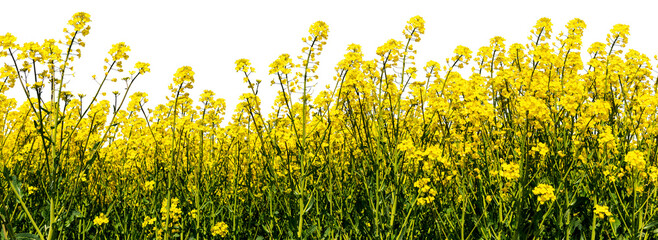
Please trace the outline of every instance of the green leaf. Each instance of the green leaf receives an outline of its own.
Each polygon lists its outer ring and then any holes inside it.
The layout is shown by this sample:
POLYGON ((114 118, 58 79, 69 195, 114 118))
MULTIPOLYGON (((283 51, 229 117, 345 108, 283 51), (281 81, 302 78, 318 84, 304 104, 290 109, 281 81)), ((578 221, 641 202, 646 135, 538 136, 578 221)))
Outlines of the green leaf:
POLYGON ((71 223, 77 218, 81 218, 82 216, 82 215, 78 210, 74 210, 68 217, 65 223, 66 228, 67 227, 70 227, 71 223))
POLYGON ((15 175, 13 175, 9 178, 11 178, 11 184, 15 187, 19 197, 20 198, 22 199, 24 195, 23 194, 22 188, 22 184, 20 183, 15 175))
POLYGON ((312 207, 314 202, 314 196, 312 195, 308 202, 305 211, 304 209, 304 213, 308 213, 312 207))
POLYGON ((16 237, 16 239, 20 239, 25 240, 30 239, 37 240, 39 239, 38 235, 27 233, 19 233, 15 235, 16 237))
POLYGON ((652 228, 657 225, 658 225, 658 221, 656 220, 649 222, 644 226, 645 231, 646 230, 650 229, 652 228))
POLYGON ((304 231, 303 236, 304 239, 306 239, 310 236, 317 230, 317 226, 315 225, 312 226, 304 231))

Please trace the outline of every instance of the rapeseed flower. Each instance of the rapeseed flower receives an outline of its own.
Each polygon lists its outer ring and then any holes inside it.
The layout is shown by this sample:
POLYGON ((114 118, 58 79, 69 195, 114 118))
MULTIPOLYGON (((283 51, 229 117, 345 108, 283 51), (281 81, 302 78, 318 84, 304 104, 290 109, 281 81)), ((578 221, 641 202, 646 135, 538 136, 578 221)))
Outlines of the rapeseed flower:
POLYGON ((112 60, 114 61, 118 61, 121 59, 127 60, 130 57, 126 54, 130 51, 130 47, 123 42, 119 42, 121 43, 113 44, 112 47, 108 53, 112 56, 112 60))
POLYGON ((633 151, 628 152, 626 156, 625 155, 624 160, 627 163, 627 167, 626 167, 628 171, 642 171, 645 169, 646 163, 645 158, 644 160, 644 155, 641 151, 637 150, 633 150, 633 151))
POLYGON ((556 196, 554 194, 554 189, 552 186, 545 184, 538 184, 532 191, 535 196, 536 194, 541 205, 548 201, 552 201, 556 200, 556 196))
POLYGON ((212 236, 215 236, 220 235, 221 237, 225 237, 228 233, 228 225, 224 222, 218 222, 213 226, 211 228, 211 232, 212 236))
POLYGON ((94 225, 101 226, 101 225, 109 223, 109 219, 106 217, 104 213, 99 214, 101 215, 95 217, 93 221, 94 225))
POLYGON ((599 219, 603 219, 607 217, 608 217, 609 222, 614 223, 615 221, 616 220, 612 217, 612 213, 609 211, 609 207, 608 206, 595 204, 594 209, 594 215, 596 215, 599 219))

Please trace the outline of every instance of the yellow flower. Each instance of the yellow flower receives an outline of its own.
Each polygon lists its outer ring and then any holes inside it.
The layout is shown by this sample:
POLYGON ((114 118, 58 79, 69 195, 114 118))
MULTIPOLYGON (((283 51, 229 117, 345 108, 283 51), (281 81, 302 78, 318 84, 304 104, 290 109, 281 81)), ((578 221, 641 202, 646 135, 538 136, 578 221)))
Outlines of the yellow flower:
POLYGON ((658 168, 653 166, 650 166, 648 169, 648 175, 647 175, 650 181, 655 182, 657 182, 658 180, 658 168))
POLYGON ((94 225, 100 226, 104 224, 109 223, 109 219, 106 217, 104 213, 101 213, 99 216, 95 217, 93 221, 94 225))
POLYGON ((51 61, 49 60, 56 61, 60 61, 62 58, 62 50, 56 45, 56 41, 53 39, 49 39, 51 40, 44 40, 44 42, 41 47, 44 49, 41 52, 42 56, 44 59, 44 61, 51 61))
POLYGON ((32 59, 37 61, 41 61, 44 54, 42 53, 43 49, 37 42, 27 42, 26 44, 25 42, 21 48, 20 47, 21 53, 18 54, 18 59, 23 59, 27 58, 32 59))
POLYGON ((430 178, 421 178, 414 183, 414 187, 418 188, 418 194, 419 196, 417 200, 417 203, 422 206, 428 203, 430 203, 434 201, 435 197, 438 193, 435 189, 431 188, 428 184, 430 182, 430 178), (423 196, 425 197, 420 197, 423 196))
POLYGON ((74 14, 72 18, 68 21, 68 24, 74 27, 75 31, 79 31, 83 29, 87 23, 91 21, 90 16, 89 14, 83 12, 79 12, 75 14, 74 14))
POLYGON ((403 46, 402 42, 393 39, 389 39, 385 44, 381 46, 376 49, 376 54, 382 57, 383 60, 386 56, 388 56, 390 62, 397 62, 399 59, 399 51, 403 46))
POLYGON ((576 18, 575 18, 568 22, 569 23, 565 26, 569 31, 567 37, 567 38, 564 42, 567 46, 568 49, 579 49, 581 48, 583 31, 586 26, 585 22, 583 20, 576 18))
POLYGON ((462 61, 467 63, 471 58, 472 51, 467 47, 459 45, 455 48, 454 53, 460 56, 463 56, 464 58, 462 61))
POLYGON ((325 22, 321 21, 316 22, 310 26, 309 31, 312 37, 318 38, 315 40, 319 41, 324 40, 328 38, 328 30, 329 32, 328 26, 325 22))
POLYGON ((212 236, 215 236, 220 235, 221 237, 225 237, 228 233, 228 226, 226 223, 222 222, 218 222, 211 228, 211 232, 212 236))
POLYGON ((624 161, 628 164, 626 169, 630 171, 633 170, 641 171, 645 169, 646 162, 645 160, 642 152, 637 150, 633 150, 635 151, 631 151, 625 156, 624 161))
MULTIPOLYGON (((434 161, 438 161, 446 166, 450 166, 451 162, 444 156, 440 146, 441 145, 438 144, 427 147, 423 153, 424 156, 427 156, 428 160, 434 161)), ((408 151, 409 149, 413 151, 416 148, 413 146, 413 142, 410 141, 412 140, 406 140, 402 142, 409 141, 407 144, 412 144, 410 148, 407 145, 407 150, 404 150, 410 152, 412 151, 408 151)), ((426 172, 431 172, 431 169, 426 169, 426 172)), ((398 148, 400 148, 400 145, 398 145, 398 148)))
POLYGON ((150 191, 154 189, 155 185, 155 181, 147 181, 146 183, 145 181, 144 188, 146 191, 150 191))
POLYGON ((403 152, 412 152, 416 149, 411 139, 405 139, 397 145, 397 149, 403 152))
MULTIPOLYGON (((14 42, 16 41, 16 37, 14 36, 10 33, 6 33, 4 36, 0 36, 0 46, 2 46, 3 50, 9 48, 15 48, 16 46, 14 42)), ((2 56, 1 54, 0 56, 2 56)))
POLYGON ((604 43, 600 42, 593 42, 595 43, 591 44, 587 51, 591 55, 597 55, 601 56, 606 54, 606 46, 604 43))
POLYGON ((594 210, 594 214, 597 215, 598 218, 603 219, 607 216, 607 217, 611 217, 612 215, 613 214, 609 211, 609 207, 608 206, 595 204, 594 210))
POLYGON ((0 79, 6 80, 7 82, 3 84, 7 87, 1 87, 4 85, 0 85, 0 89, 3 89, 0 92, 7 90, 9 88, 13 88, 15 84, 15 81, 18 77, 13 67, 4 63, 4 67, 0 68, 0 79))
POLYGON ((403 31, 403 33, 407 39, 411 39, 413 38, 415 42, 419 42, 420 40, 420 34, 424 34, 425 28, 424 26, 425 22, 423 18, 419 16, 414 16, 406 23, 408 23, 403 31))
MULTIPOLYGON (((141 105, 144 103, 148 102, 147 95, 146 93, 142 92, 136 92, 130 96, 130 100, 128 104, 127 110, 130 111, 138 111, 141 109, 141 105)), ((148 181, 145 186, 149 187, 148 186, 150 182, 154 183, 153 181, 148 181)))
POLYGON ((502 169, 503 170, 499 172, 500 176, 505 178, 508 180, 515 180, 519 178, 520 176, 520 168, 518 164, 513 162, 508 163, 510 164, 505 163, 501 164, 502 169))
POLYGON ((269 74, 281 73, 282 74, 289 74, 291 71, 292 63, 292 59, 291 59, 289 54, 281 54, 278 59, 269 65, 270 69, 269 74))
POLYGON ((532 147, 531 151, 538 152, 542 157, 545 156, 549 151, 549 149, 546 144, 539 142, 536 147, 532 147))
POLYGON ((178 69, 174 75, 174 82, 176 85, 180 85, 186 82, 191 83, 195 82, 194 81, 194 72, 190 66, 183 66, 178 69))
POLYGON ((171 221, 169 222, 176 222, 180 219, 182 214, 182 210, 178 207, 179 202, 179 198, 173 198, 169 200, 171 201, 169 206, 167 199, 163 199, 162 206, 160 211, 162 214, 162 218, 166 218, 168 216, 171 221))
POLYGON ((537 35, 541 35, 540 40, 543 41, 547 38, 551 38, 552 28, 552 26, 551 19, 549 18, 544 17, 544 18, 539 19, 531 32, 532 33, 537 35))
POLYGON ((517 107, 518 111, 524 121, 526 116, 528 117, 528 120, 536 120, 539 122, 543 122, 548 121, 550 115, 550 111, 546 104, 541 100, 535 97, 526 95, 518 98, 518 103, 517 107))
POLYGON ((37 82, 30 87, 34 89, 39 89, 43 87, 44 86, 43 82, 37 82))
POLYGON ((240 59, 236 60, 235 65, 236 63, 236 71, 242 71, 246 73, 249 72, 254 72, 255 69, 252 67, 250 61, 247 59, 241 58, 243 59, 240 59))
POLYGON ((148 216, 145 216, 144 220, 142 224, 142 227, 146 227, 147 226, 155 223, 156 219, 157 218, 152 218, 148 216))
POLYGON ((28 195, 30 195, 34 193, 34 192, 38 190, 36 187, 32 186, 29 186, 27 187, 28 191, 28 195))
POLYGON ((601 146, 601 148, 606 147, 610 148, 614 148, 616 145, 615 139, 616 139, 612 132, 612 131, 611 127, 607 126, 606 126, 605 130, 601 133, 600 133, 598 137, 598 141, 601 146))
POLYGON ((552 186, 545 184, 540 184, 532 190, 533 194, 537 195, 539 203, 543 204, 547 201, 552 201, 556 200, 556 198, 554 194, 554 189, 552 186))
POLYGON ((607 36, 608 45, 617 44, 621 47, 625 47, 628 41, 629 30, 629 26, 628 25, 620 24, 616 24, 607 36))
POLYGON ((428 183, 430 182, 430 178, 422 178, 418 180, 414 183, 414 187, 421 189, 428 183))
POLYGON ((150 67, 149 69, 150 63, 138 62, 135 64, 135 68, 138 69, 139 73, 142 74, 147 73, 145 72, 150 72, 150 67))
POLYGON ((126 53, 130 51, 130 47, 125 44, 125 42, 119 42, 121 43, 113 44, 112 47, 108 53, 111 55, 113 60, 117 61, 123 58, 123 59, 127 60, 129 56, 126 53))

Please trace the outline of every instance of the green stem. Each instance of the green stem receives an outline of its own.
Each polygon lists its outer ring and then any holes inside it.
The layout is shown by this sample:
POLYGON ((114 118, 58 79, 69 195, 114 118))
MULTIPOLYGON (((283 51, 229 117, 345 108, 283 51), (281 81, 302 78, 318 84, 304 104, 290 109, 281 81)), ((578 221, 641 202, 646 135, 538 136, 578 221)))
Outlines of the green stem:
POLYGON ((13 182, 10 182, 10 185, 13 192, 16 196, 18 200, 33 226, 39 236, 41 240, 43 240, 45 239, 43 235, 38 226, 34 220, 30 212, 26 206, 24 202, 18 192, 13 182))

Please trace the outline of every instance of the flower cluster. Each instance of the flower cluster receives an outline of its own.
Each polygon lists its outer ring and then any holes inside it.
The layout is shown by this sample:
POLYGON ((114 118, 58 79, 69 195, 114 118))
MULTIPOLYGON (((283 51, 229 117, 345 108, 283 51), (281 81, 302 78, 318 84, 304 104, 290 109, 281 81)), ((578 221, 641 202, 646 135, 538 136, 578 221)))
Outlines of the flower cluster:
POLYGON ((292 60, 289 54, 281 54, 277 60, 270 64, 270 69, 269 74, 278 74, 276 73, 285 74, 289 74, 292 70, 291 71, 292 64, 291 66, 292 60))
POLYGON ((148 63, 141 62, 137 62, 135 65, 135 69, 137 69, 139 73, 139 74, 143 74, 147 72, 150 72, 150 64, 148 63))
POLYGON ((178 222, 180 219, 182 215, 182 211, 179 207, 179 199, 177 198, 173 198, 171 199, 164 199, 162 202, 162 206, 160 210, 163 219, 167 219, 166 218, 170 219, 170 222, 178 222))
POLYGON ((603 219, 607 217, 611 223, 615 222, 614 217, 613 219, 612 214, 609 210, 609 208, 608 206, 595 204, 594 209, 594 216, 595 214, 598 218, 603 219))
POLYGON ((429 184, 428 183, 430 182, 430 178, 423 178, 414 182, 414 187, 418 188, 418 194, 419 196, 416 200, 418 204, 422 206, 432 202, 435 200, 435 196, 437 195, 437 191, 435 189, 431 188, 429 184))
MULTIPOLYGON (((14 37, 11 33, 7 33, 3 36, 0 35, 0 46, 2 46, 3 50, 5 50, 9 48, 16 47, 15 42, 17 40, 15 36, 14 37)), ((2 56, 1 54, 0 57, 2 56)), ((4 54, 4 51, 3 52, 4 54)))
POLYGON ((183 67, 178 68, 174 76, 173 84, 177 86, 183 86, 183 88, 192 88, 192 83, 194 83, 194 75, 195 73, 190 66, 183 66, 183 67))
POLYGON ((222 237, 225 237, 228 233, 228 225, 224 222, 217 222, 216 224, 211 227, 211 230, 212 236, 216 236, 218 235, 222 237))
POLYGON ((130 47, 123 42, 119 42, 121 43, 113 44, 112 47, 108 52, 112 58, 113 61, 118 61, 122 59, 126 60, 130 57, 126 54, 130 51, 130 47))
POLYGON ((73 16, 68 22, 69 25, 73 26, 75 31, 78 31, 83 30, 88 23, 91 22, 90 15, 87 13, 81 12, 79 12, 73 15, 73 16))
POLYGON ((403 33, 407 39, 411 39, 413 38, 415 42, 419 42, 421 40, 420 38, 420 34, 424 34, 425 30, 425 21, 422 17, 418 16, 415 16, 410 19, 407 23, 409 24, 405 26, 403 33))
POLYGON ((101 226, 101 225, 109 223, 109 219, 107 217, 104 213, 101 213, 101 214, 95 217, 93 221, 94 225, 101 226))
POLYGON ((501 166, 502 170, 498 172, 499 175, 504 178, 511 181, 518 179, 520 177, 519 166, 517 163, 511 162, 509 163, 502 163, 501 166))
POLYGON ((642 171, 644 170, 646 165, 646 161, 642 152, 637 150, 633 150, 633 151, 628 152, 626 156, 625 155, 624 160, 627 164, 627 170, 630 171, 642 171))
POLYGON ((540 204, 543 204, 548 201, 554 201, 556 200, 556 196, 554 194, 554 189, 552 186, 545 184, 538 184, 532 191, 533 194, 536 195, 540 204))
POLYGON ((328 26, 325 22, 321 21, 316 22, 310 26, 309 31, 311 35, 311 37, 316 39, 316 41, 320 41, 325 40, 328 38, 328 33, 329 31, 328 26))
POLYGON ((547 155, 550 150, 546 144, 544 143, 539 142, 536 146, 532 147, 532 149, 531 150, 536 153, 538 153, 543 157, 547 155))

